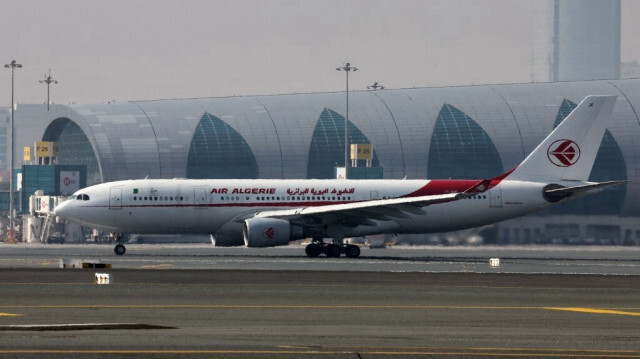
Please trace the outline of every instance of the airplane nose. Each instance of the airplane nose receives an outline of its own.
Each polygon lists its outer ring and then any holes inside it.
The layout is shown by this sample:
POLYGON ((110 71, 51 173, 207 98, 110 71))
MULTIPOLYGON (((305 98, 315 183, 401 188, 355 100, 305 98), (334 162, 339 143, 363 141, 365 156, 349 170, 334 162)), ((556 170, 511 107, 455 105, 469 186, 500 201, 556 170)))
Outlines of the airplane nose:
POLYGON ((53 213, 57 216, 62 216, 63 218, 68 211, 64 208, 68 207, 67 204, 68 204, 65 200, 65 202, 59 204, 53 209, 53 213))

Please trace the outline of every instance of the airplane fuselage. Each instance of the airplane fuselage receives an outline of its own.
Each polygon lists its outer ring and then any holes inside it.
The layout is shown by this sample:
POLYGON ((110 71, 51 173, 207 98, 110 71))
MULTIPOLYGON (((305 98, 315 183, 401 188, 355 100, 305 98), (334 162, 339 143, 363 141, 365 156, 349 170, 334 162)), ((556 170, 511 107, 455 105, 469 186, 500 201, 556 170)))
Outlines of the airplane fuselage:
MULTIPOLYGON (((117 232, 166 234, 189 233, 216 234, 224 225, 233 225, 234 219, 244 216, 252 216, 259 212, 292 208, 309 207, 406 197, 411 197, 462 192, 475 184, 478 180, 187 180, 183 179, 163 180, 150 180, 146 179, 112 182, 95 186, 79 191, 71 200, 78 201, 67 215, 79 223, 88 227, 117 232), (88 196, 88 200, 77 199, 78 194, 88 196)), ((466 199, 425 207, 424 213, 406 213, 392 221, 377 221, 376 232, 392 233, 424 233, 448 231, 485 225, 539 210, 550 204, 541 196, 545 183, 517 181, 500 181, 487 191, 466 199)), ((366 226, 352 229, 348 235, 368 235, 366 226)), ((57 210, 64 211, 64 205, 57 210)))

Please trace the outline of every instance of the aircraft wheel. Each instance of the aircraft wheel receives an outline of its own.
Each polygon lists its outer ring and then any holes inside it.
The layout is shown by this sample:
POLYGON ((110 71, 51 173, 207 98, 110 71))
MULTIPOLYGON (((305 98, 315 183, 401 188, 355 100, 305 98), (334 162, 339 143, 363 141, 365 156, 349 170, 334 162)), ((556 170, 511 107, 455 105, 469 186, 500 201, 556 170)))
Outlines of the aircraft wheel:
POLYGON ((317 257, 322 253, 322 249, 321 246, 316 243, 312 243, 308 245, 307 245, 305 249, 305 252, 307 256, 313 258, 317 257))
POLYGON ((340 246, 336 244, 328 244, 324 249, 326 256, 332 258, 336 258, 340 257, 342 250, 340 246))
POLYGON ((121 244, 117 244, 114 249, 115 254, 118 255, 124 255, 126 251, 126 250, 125 246, 121 244))
POLYGON ((359 257, 361 252, 359 246, 355 245, 347 245, 345 249, 345 255, 349 258, 355 258, 359 257))

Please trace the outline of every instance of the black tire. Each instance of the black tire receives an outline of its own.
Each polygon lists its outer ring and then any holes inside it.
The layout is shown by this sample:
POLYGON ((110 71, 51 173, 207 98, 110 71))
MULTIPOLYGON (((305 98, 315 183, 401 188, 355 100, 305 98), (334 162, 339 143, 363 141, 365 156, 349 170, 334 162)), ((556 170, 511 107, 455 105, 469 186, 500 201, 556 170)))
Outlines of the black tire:
POLYGON ((114 248, 114 252, 115 254, 121 256, 119 255, 123 255, 126 253, 126 249, 124 245, 120 244, 117 244, 114 248))
POLYGON ((324 249, 326 256, 332 258, 337 258, 341 256, 342 250, 340 246, 336 244, 328 244, 324 249))
POLYGON ((361 252, 359 246, 355 245, 347 245, 345 249, 345 255, 349 258, 355 258, 359 257, 361 252))
POLYGON ((307 245, 305 249, 305 252, 308 257, 314 258, 319 256, 322 252, 322 248, 319 244, 315 243, 310 243, 312 244, 307 245))

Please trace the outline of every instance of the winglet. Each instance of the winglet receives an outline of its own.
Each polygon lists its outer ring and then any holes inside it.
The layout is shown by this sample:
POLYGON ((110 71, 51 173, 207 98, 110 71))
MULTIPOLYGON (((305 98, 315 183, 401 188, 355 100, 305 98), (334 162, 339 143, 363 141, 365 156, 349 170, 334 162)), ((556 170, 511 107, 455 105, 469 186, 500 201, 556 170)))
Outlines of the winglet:
POLYGON ((490 179, 485 179, 480 181, 473 186, 463 192, 463 193, 470 194, 475 194, 485 192, 490 186, 492 180, 490 179))

